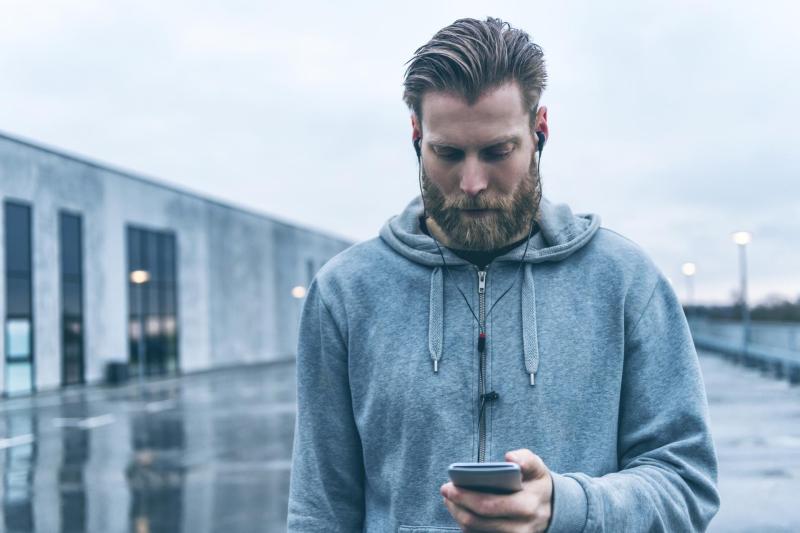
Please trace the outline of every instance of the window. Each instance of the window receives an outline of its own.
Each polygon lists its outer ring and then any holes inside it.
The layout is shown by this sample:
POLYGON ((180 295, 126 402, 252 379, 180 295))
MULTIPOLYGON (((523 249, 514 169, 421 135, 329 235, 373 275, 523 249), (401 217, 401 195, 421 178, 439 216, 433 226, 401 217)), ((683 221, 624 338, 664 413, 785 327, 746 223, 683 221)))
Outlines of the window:
POLYGON ((5 394, 10 395, 29 393, 33 390, 33 359, 34 347, 33 324, 32 265, 31 206, 17 202, 6 201, 4 205, 6 312, 4 323, 5 341, 5 394))
POLYGON ((132 374, 137 375, 141 366, 145 375, 159 375, 176 373, 179 367, 177 313, 176 239, 174 233, 155 231, 129 226, 127 230, 129 305, 129 360, 132 374), (148 273, 136 283, 130 275, 137 270, 148 273))
POLYGON ((67 385, 83 383, 84 379, 83 316, 82 221, 80 215, 61 212, 59 218, 60 252, 62 339, 62 384, 67 385))

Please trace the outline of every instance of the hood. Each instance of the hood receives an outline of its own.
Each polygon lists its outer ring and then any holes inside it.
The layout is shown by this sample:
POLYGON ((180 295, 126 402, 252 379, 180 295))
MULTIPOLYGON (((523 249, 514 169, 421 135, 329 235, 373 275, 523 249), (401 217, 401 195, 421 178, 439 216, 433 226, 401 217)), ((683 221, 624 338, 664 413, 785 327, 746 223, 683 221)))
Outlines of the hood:
MULTIPOLYGON (((566 204, 553 204, 544 196, 540 203, 538 222, 539 229, 530 239, 525 253, 525 242, 496 258, 492 262, 521 262, 522 275, 516 277, 494 302, 486 302, 486 308, 491 310, 497 302, 511 290, 521 276, 521 332, 526 372, 530 375, 530 383, 534 386, 539 360, 537 334, 534 263, 564 260, 588 243, 600 227, 600 217, 595 214, 574 214, 566 204)), ((421 196, 417 196, 407 206, 402 213, 389 219, 380 230, 381 239, 396 252, 414 262, 431 267, 429 322, 429 346, 434 372, 438 372, 441 365, 443 346, 444 284, 447 271, 443 269, 442 254, 447 266, 470 265, 467 261, 454 254, 444 246, 437 247, 435 240, 420 229, 419 219, 423 211, 421 196)))

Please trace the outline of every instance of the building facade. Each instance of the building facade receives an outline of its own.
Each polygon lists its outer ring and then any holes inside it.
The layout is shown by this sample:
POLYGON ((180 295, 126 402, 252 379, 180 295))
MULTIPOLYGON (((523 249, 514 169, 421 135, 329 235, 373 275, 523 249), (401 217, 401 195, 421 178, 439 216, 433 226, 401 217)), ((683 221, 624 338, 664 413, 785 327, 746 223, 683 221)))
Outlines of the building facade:
POLYGON ((304 292, 320 265, 352 243, 345 240, 216 201, 0 133, 0 319, 0 391, 7 396, 101 381, 119 371, 130 376, 160 376, 226 366, 292 358, 295 354, 298 319, 304 292))

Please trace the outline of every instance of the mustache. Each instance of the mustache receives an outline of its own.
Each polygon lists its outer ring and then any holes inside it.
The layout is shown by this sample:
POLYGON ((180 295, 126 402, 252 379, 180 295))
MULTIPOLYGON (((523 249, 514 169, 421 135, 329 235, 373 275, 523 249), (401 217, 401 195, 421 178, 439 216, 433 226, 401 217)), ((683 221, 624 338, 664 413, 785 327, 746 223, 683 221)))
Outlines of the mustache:
POLYGON ((464 195, 456 198, 446 198, 442 209, 453 210, 477 209, 508 210, 513 202, 509 199, 505 198, 499 198, 481 195, 474 197, 464 195))

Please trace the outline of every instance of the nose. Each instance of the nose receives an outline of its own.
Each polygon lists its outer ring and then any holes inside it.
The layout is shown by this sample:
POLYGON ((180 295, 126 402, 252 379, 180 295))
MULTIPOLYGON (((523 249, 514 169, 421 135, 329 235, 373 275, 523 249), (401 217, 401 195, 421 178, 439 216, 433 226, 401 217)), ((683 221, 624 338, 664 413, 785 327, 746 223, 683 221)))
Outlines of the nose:
POLYGON ((477 157, 467 157, 464 163, 460 184, 460 188, 463 192, 471 197, 477 196, 479 193, 487 188, 489 179, 487 171, 480 162, 477 157))

